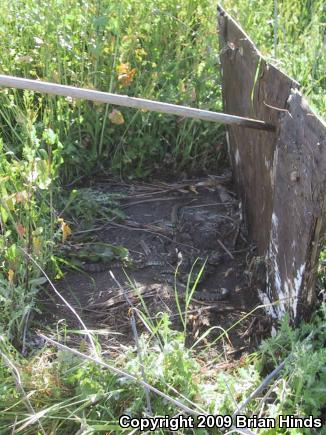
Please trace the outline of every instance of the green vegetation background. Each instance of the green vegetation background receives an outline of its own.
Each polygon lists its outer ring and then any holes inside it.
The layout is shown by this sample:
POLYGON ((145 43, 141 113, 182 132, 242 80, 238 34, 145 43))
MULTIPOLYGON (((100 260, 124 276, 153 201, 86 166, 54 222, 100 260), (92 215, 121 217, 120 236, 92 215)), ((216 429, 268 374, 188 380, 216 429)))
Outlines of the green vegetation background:
MULTIPOLYGON (((222 157, 223 127, 128 109, 118 110, 108 106, 5 89, 0 89, 0 348, 3 358, 0 367, 0 433, 7 433, 16 418, 24 434, 42 430, 31 410, 43 411, 41 419, 48 433, 72 433, 83 423, 90 433, 95 433, 99 422, 114 433, 116 416, 127 409, 135 413, 142 412, 143 390, 117 380, 115 376, 60 352, 54 359, 53 351, 47 350, 25 360, 14 348, 22 349, 31 313, 37 309, 37 295, 44 290, 45 280, 40 270, 25 253, 29 254, 53 276, 60 276, 62 260, 56 248, 69 236, 70 227, 65 220, 62 187, 99 173, 145 178, 160 167, 162 161, 174 170, 195 169, 216 169, 222 157), (17 372, 21 376, 28 400, 20 387, 17 372)), ((214 110, 222 110, 216 21, 216 3, 210 0, 118 0, 50 0, 39 2, 31 0, 2 0, 0 11, 0 73, 82 86, 214 110)), ((171 331, 166 317, 158 321, 166 332, 165 340, 159 349, 150 342, 143 344, 149 353, 145 363, 150 381, 170 394, 166 384, 170 383, 191 400, 196 400, 212 412, 231 412, 234 405, 230 398, 230 390, 239 402, 257 385, 265 367, 271 367, 291 351, 298 355, 294 366, 290 364, 280 382, 274 386, 274 406, 267 404, 265 415, 281 412, 319 413, 325 398, 325 351, 322 346, 325 312, 321 311, 315 322, 294 333, 285 322, 280 334, 233 372, 222 372, 213 380, 201 375, 195 355, 184 348, 185 337, 171 331), (154 371, 153 360, 160 362, 154 371)), ((326 117, 325 1, 321 0, 223 0, 223 5, 243 26, 265 56, 299 82, 310 103, 321 116, 326 117)), ((131 349, 116 362, 137 374, 139 369, 138 361, 131 349)), ((155 412, 165 412, 171 410, 157 402, 155 412)), ((67 204, 74 205, 75 197, 70 195, 67 204)), ((251 409, 257 411, 258 404, 254 402, 251 409)))

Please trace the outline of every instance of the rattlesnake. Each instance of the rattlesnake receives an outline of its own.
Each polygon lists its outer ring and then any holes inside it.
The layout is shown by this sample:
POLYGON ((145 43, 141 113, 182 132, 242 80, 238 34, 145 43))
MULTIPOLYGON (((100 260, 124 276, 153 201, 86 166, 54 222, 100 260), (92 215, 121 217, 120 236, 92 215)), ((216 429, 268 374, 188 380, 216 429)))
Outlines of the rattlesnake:
MULTIPOLYGON (((229 289, 224 288, 220 288, 213 291, 205 291, 195 290, 193 294, 191 299, 208 302, 212 302, 221 301, 227 299, 231 293, 229 289)), ((177 296, 184 298, 188 297, 191 292, 190 288, 187 293, 186 286, 177 281, 176 284, 177 292, 177 296)), ((170 294, 173 290, 171 287, 170 294)))
MULTIPOLYGON (((187 282, 190 270, 193 277, 197 275, 196 271, 193 267, 197 260, 201 260, 197 264, 196 268, 200 269, 202 264, 206 263, 205 276, 210 273, 209 270, 218 265, 225 260, 226 255, 210 250, 206 252, 202 252, 203 258, 194 257, 188 252, 179 258, 179 256, 172 253, 170 247, 170 251, 167 255, 164 262, 161 258, 142 258, 125 265, 137 269, 142 269, 148 267, 160 267, 158 280, 162 280, 162 275, 167 275, 164 279, 170 286, 171 292, 176 284, 178 296, 182 297, 186 297, 189 291, 187 293, 187 286, 180 281, 187 282), (173 268, 166 269, 169 263, 176 263, 180 261, 178 269, 178 274, 176 282, 175 281, 173 268)), ((107 272, 111 269, 123 267, 123 263, 117 260, 109 262, 101 262, 93 263, 83 262, 78 266, 85 271, 91 273, 107 272)), ((225 288, 220 288, 214 291, 206 291, 196 290, 193 295, 194 299, 206 301, 218 301, 226 299, 231 291, 225 288)), ((173 229, 175 242, 178 234, 182 230, 178 228, 179 218, 179 210, 186 205, 177 204, 172 208, 171 217, 171 222, 173 229)), ((188 287, 191 289, 193 283, 191 282, 188 287)))
MULTIPOLYGON (((227 299, 231 291, 223 287, 213 291, 206 291, 196 290, 193 294, 192 299, 196 299, 200 301, 205 301, 210 302, 221 301, 227 299)), ((93 273, 97 273, 109 271, 111 269, 121 268, 122 266, 121 262, 117 261, 115 261, 108 263, 82 263, 81 268, 87 272, 93 273)), ((191 290, 187 291, 187 286, 183 284, 178 280, 174 281, 174 278, 166 279, 167 282, 170 283, 169 291, 174 294, 174 285, 176 285, 178 298, 186 298, 189 294, 191 290)), ((146 267, 166 267, 166 263, 161 260, 148 260, 141 259, 132 263, 137 269, 142 269, 146 267)), ((170 274, 173 272, 169 269, 162 269, 160 272, 162 275, 166 273, 170 274)))
MULTIPOLYGON (((219 301, 227 299, 231 291, 225 288, 221 288, 211 292, 196 290, 193 294, 192 299, 210 302, 219 301)), ((121 262, 117 261, 107 263, 84 263, 80 266, 86 271, 92 273, 98 273, 108 271, 115 268, 121 268, 121 262)), ((164 279, 170 284, 170 293, 174 293, 173 289, 176 284, 178 298, 179 297, 184 298, 188 296, 190 292, 191 288, 187 291, 187 286, 182 283, 178 280, 175 281, 173 276, 169 278, 164 279)), ((153 260, 142 260, 134 261, 133 264, 137 269, 141 269, 147 267, 165 267, 166 265, 165 261, 152 259, 153 260)), ((171 270, 166 269, 162 269, 160 272, 162 275, 166 273, 171 274, 171 270)))
MULTIPOLYGON (((84 262, 79 265, 80 268, 87 272, 92 273, 98 273, 108 271, 111 269, 121 268, 123 265, 121 261, 117 260, 116 261, 91 263, 84 262)), ((166 266, 166 263, 161 260, 147 260, 141 259, 139 260, 133 260, 131 264, 132 268, 133 266, 137 269, 141 269, 147 267, 151 267, 156 266, 161 267, 166 266)))

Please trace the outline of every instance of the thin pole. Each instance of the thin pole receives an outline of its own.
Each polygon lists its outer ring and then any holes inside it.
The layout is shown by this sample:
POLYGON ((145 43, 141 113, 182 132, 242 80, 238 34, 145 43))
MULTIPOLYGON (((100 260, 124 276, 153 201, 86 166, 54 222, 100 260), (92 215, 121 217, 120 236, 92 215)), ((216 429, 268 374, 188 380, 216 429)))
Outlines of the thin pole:
POLYGON ((166 103, 154 101, 146 99, 131 97, 124 95, 115 94, 82 88, 51 83, 37 80, 33 80, 4 75, 0 75, 0 86, 5 87, 31 90, 37 92, 69 97, 77 99, 83 99, 115 105, 164 113, 188 118, 192 118, 231 125, 237 125, 255 129, 271 131, 275 130, 274 126, 263 121, 232 115, 166 103))

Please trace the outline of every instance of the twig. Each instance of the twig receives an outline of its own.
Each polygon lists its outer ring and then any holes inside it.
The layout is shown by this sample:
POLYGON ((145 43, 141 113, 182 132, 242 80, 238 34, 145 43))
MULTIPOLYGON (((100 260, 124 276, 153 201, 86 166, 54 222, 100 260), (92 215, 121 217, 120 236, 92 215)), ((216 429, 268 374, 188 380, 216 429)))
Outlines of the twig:
MULTIPOLYGON (((164 183, 163 182, 156 184, 150 185, 159 190, 153 190, 146 193, 140 193, 132 196, 136 198, 141 197, 159 195, 157 194, 162 194, 174 191, 179 191, 189 186, 194 185, 198 187, 202 187, 202 177, 197 179, 185 180, 181 182, 172 184, 164 183)), ((222 183, 228 181, 228 178, 224 176, 214 176, 214 179, 218 180, 219 183, 222 183)), ((150 188, 142 184, 141 187, 146 188, 150 190, 150 188)), ((130 184, 125 184, 126 187, 130 184)), ((179 199, 176 196, 175 199, 179 199)))
POLYGON ((261 417, 266 401, 272 392, 275 387, 280 381, 279 379, 273 383, 267 391, 263 398, 262 398, 257 406, 257 407, 255 411, 256 416, 258 413, 258 417, 261 417), (259 409, 259 413, 257 412, 259 409))
POLYGON ((289 110, 273 106, 269 104, 268 104, 264 101, 263 100, 263 104, 268 107, 274 110, 282 112, 286 112, 292 119, 292 116, 290 112, 289 111, 289 110))
POLYGON ((60 293, 56 288, 44 270, 32 256, 23 249, 24 248, 19 247, 23 252, 24 254, 30 258, 30 259, 42 273, 45 277, 56 294, 64 303, 75 316, 78 320, 82 326, 84 330, 86 335, 88 336, 94 355, 98 356, 98 353, 94 342, 91 334, 83 321, 76 311, 69 303, 60 293))
POLYGON ((125 204, 121 206, 122 209, 127 208, 133 206, 139 205, 145 203, 153 202, 168 201, 175 201, 179 198, 175 197, 168 197, 164 198, 154 198, 146 199, 138 201, 125 204))
POLYGON ((254 317, 250 324, 244 333, 241 334, 240 338, 243 339, 249 336, 251 332, 253 326, 257 320, 257 317, 254 317))
POLYGON ((151 251, 150 249, 144 240, 145 239, 141 239, 140 242, 140 244, 144 252, 147 257, 150 255, 151 251))
POLYGON ((45 340, 50 343, 54 346, 58 348, 72 353, 84 359, 91 361, 104 367, 119 375, 124 378, 131 380, 148 389, 152 391, 156 394, 168 401, 188 414, 197 416, 204 413, 198 412, 190 408, 179 401, 169 396, 168 395, 142 380, 138 379, 134 376, 124 371, 106 363, 103 361, 88 355, 82 353, 65 345, 61 344, 50 338, 41 333, 37 334, 45 340))
POLYGON ((115 226, 127 229, 133 231, 140 231, 147 232, 156 236, 164 238, 175 244, 189 248, 193 249, 199 252, 199 249, 187 244, 175 241, 171 238, 162 233, 160 233, 156 231, 152 231, 145 228, 132 227, 127 225, 119 224, 114 222, 110 222, 107 226, 115 226))
MULTIPOLYGON (((131 300, 128 295, 128 293, 125 289, 115 277, 112 271, 110 269, 110 275, 119 288, 123 294, 130 308, 130 318, 131 326, 134 337, 136 347, 137 355, 139 360, 141 372, 144 381, 147 383, 146 373, 145 373, 143 360, 142 357, 141 350, 139 342, 139 337, 137 329, 135 317, 134 312, 134 307, 131 300)), ((152 410, 150 398, 150 394, 149 389, 145 386, 145 390, 147 405, 147 409, 150 415, 152 415, 152 410)))
MULTIPOLYGON (((104 229, 109 225, 110 225, 111 221, 110 219, 109 221, 105 221, 107 222, 101 226, 88 229, 84 230, 82 230, 74 232, 74 236, 87 233, 92 232, 100 231, 104 229)), ((113 219, 115 219, 114 217, 113 219)))
POLYGON ((29 308, 29 312, 28 310, 27 314, 24 327, 23 334, 22 352, 23 355, 27 354, 26 353, 26 339, 28 324, 31 311, 29 308))
MULTIPOLYGON (((104 308, 102 307, 108 308, 112 306, 122 302, 120 299, 125 294, 123 293, 119 293, 102 302, 98 302, 93 304, 90 304, 85 307, 83 307, 83 310, 91 311, 97 308, 104 308)), ((150 285, 144 285, 139 287, 138 290, 138 294, 142 294, 142 297, 147 297, 149 292, 151 296, 151 294, 155 292, 156 292, 160 285, 156 284, 152 284, 150 285)), ((128 289, 128 294, 133 294, 133 290, 131 288, 129 291, 128 289)))
POLYGON ((14 435, 16 433, 16 429, 17 419, 18 419, 16 415, 15 420, 13 426, 12 425, 11 435, 14 435))
POLYGON ((195 403, 190 400, 176 389, 171 385, 170 385, 163 381, 166 386, 175 393, 180 395, 183 399, 191 405, 195 407, 204 414, 205 414, 205 410, 204 410, 195 403))
POLYGON ((237 225, 235 233, 232 241, 232 244, 233 250, 236 246, 237 242, 240 235, 241 227, 240 229, 240 225, 241 224, 237 225))
POLYGON ((217 241, 224 250, 230 257, 233 261, 235 258, 233 255, 226 247, 219 238, 218 240, 217 238, 217 241))
POLYGON ((232 202, 227 202, 229 203, 221 202, 216 202, 212 203, 202 204, 197 205, 193 205, 191 206, 192 210, 194 208, 201 208, 213 206, 220 205, 231 205, 234 203, 232 202))

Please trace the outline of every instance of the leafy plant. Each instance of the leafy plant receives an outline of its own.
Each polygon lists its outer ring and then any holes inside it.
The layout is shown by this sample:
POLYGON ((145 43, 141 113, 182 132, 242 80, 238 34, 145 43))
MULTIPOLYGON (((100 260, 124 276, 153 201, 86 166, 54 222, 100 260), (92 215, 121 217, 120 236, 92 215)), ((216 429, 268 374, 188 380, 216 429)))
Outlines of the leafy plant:
MULTIPOLYGON (((81 3, 65 0, 59 5, 54 1, 36 4, 29 0, 4 1, 0 14, 1 34, 2 39, 0 67, 4 73, 93 88, 209 109, 221 109, 215 24, 210 18, 216 11, 211 1, 183 1, 177 5, 172 0, 161 0, 154 3, 150 0, 141 3, 137 0, 117 2, 82 1, 81 3), (69 10, 69 14, 62 14, 62 9, 69 10)), ((64 146, 62 153, 64 160, 63 176, 69 180, 88 174, 95 170, 106 171, 108 167, 115 172, 144 177, 160 166, 168 152, 171 156, 172 169, 191 167, 213 167, 219 160, 218 143, 224 133, 220 126, 196 121, 188 121, 167 116, 129 109, 118 111, 112 107, 69 99, 33 95, 31 101, 38 109, 35 113, 35 122, 48 122, 57 133, 64 146), (114 113, 120 113, 120 118, 114 117, 114 113)), ((1 116, 7 143, 13 144, 24 129, 24 108, 21 104, 21 91, 6 91, 1 96, 1 116), (12 111, 12 106, 17 107, 17 116, 12 111)))
POLYGON ((107 193, 107 192, 92 188, 80 188, 78 189, 74 189, 67 195, 63 192, 61 196, 58 199, 58 209, 62 208, 60 215, 66 216, 65 218, 73 221, 81 229, 88 227, 89 229, 90 224, 96 224, 96 221, 103 219, 108 220, 114 217, 122 219, 126 216, 120 208, 119 201, 124 198, 124 195, 120 193, 107 193))
POLYGON ((286 365, 284 375, 284 379, 286 379, 287 387, 282 394, 281 413, 289 415, 290 414, 305 416, 313 415, 319 416, 326 400, 326 373, 325 369, 326 361, 325 339, 326 317, 326 306, 323 304, 310 323, 302 323, 299 328, 293 329, 289 326, 288 318, 286 316, 281 323, 279 333, 262 344, 262 364, 268 367, 271 361, 277 362, 286 358, 289 354, 293 355, 286 365))
POLYGON ((56 218, 53 207, 54 181, 58 176, 58 171, 62 163, 61 152, 62 146, 54 132, 50 128, 37 132, 33 124, 22 150, 22 155, 19 160, 11 151, 5 152, 5 146, 1 140, 0 145, 0 172, 1 184, 0 213, 1 217, 0 252, 1 259, 0 279, 2 284, 0 290, 0 309, 3 314, 3 326, 8 329, 9 337, 18 339, 18 342, 22 340, 23 331, 28 321, 30 312, 35 308, 35 296, 45 282, 39 271, 30 260, 29 256, 32 256, 44 265, 51 263, 51 257, 56 239, 56 218))

